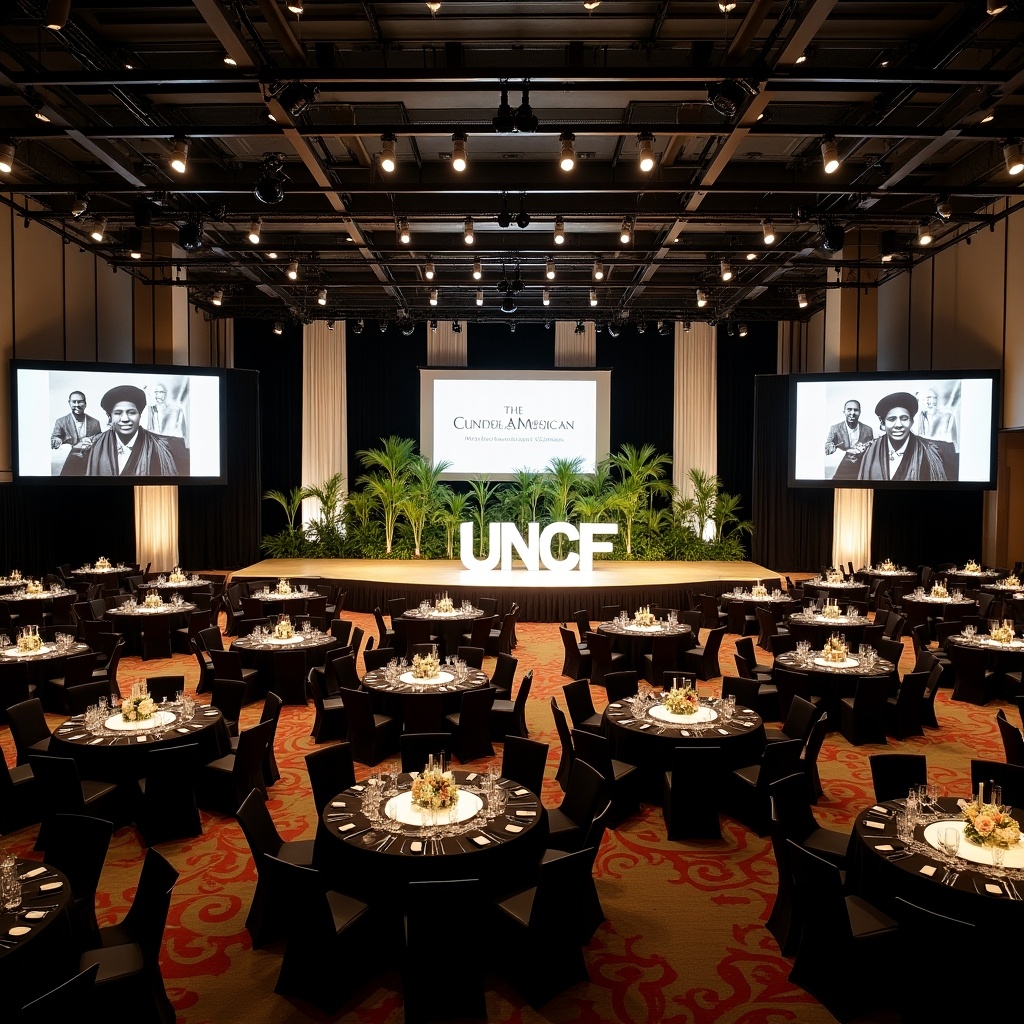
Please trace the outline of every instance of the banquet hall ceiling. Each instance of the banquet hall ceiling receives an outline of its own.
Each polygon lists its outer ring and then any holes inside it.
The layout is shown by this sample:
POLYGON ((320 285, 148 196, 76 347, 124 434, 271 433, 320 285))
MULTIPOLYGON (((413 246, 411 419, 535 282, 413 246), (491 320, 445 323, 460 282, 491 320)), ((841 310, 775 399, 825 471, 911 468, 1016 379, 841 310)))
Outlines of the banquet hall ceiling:
POLYGON ((580 0, 337 3, 272 0, 73 0, 63 29, 46 28, 61 0, 7 0, 0 11, 0 136, 16 145, 13 169, 0 177, 1 200, 136 276, 185 287, 210 315, 309 319, 642 320, 800 320, 823 306, 827 288, 873 286, 973 232, 989 229, 1021 197, 1024 174, 1010 175, 1008 157, 1024 133, 1024 0, 990 16, 987 2, 753 0, 749 3, 604 1, 588 11, 580 0), (390 174, 381 167, 382 137, 393 136, 396 167, 390 174), (188 142, 185 172, 169 167, 176 138, 188 142), (822 148, 833 139, 839 168, 826 174, 822 148), (465 136, 466 170, 452 166, 460 132, 465 136), (653 170, 642 171, 639 158, 645 138, 653 151, 653 170), (573 143, 575 167, 559 167, 565 140, 573 143), (101 242, 89 238, 95 217, 107 218, 101 242), (247 239, 254 218, 261 218, 258 245, 247 239), (935 235, 930 248, 917 243, 922 227, 935 235), (464 241, 466 218, 473 218, 474 244, 464 241), (564 222, 564 243, 553 240, 558 217, 564 222))

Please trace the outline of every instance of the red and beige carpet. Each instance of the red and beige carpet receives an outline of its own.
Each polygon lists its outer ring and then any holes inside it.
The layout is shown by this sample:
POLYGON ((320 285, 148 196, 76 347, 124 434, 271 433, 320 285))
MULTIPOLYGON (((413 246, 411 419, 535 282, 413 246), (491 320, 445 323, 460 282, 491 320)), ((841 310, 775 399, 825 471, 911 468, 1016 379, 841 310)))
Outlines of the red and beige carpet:
MULTIPOLYGON (((586 950, 591 983, 577 985, 536 1012, 496 977, 487 995, 491 1021, 646 1022, 740 1024, 814 1023, 833 1019, 816 1001, 787 980, 791 965, 765 927, 776 891, 776 868, 769 839, 760 839, 731 818, 724 818, 722 841, 693 843, 668 842, 659 808, 644 805, 641 813, 607 835, 596 862, 597 887, 608 919, 586 950)), ((235 821, 203 813, 203 836, 158 847, 180 872, 164 937, 162 971, 179 1020, 185 1024, 315 1021, 330 1019, 307 1005, 273 994, 282 949, 253 950, 244 922, 255 882, 255 870, 245 839, 235 821)), ((997 703, 982 708, 952 703, 944 690, 936 701, 940 730, 885 747, 849 745, 837 732, 827 740, 818 761, 826 795, 815 811, 822 824, 849 831, 856 811, 873 801, 868 755, 886 749, 927 754, 930 774, 948 795, 967 793, 971 757, 1004 758, 994 719, 997 703)), ((561 646, 555 624, 519 624, 518 678, 533 667, 534 685, 527 712, 531 737, 551 744, 543 803, 555 806, 562 796, 553 778, 560 751, 548 704, 554 694, 564 708, 561 646)), ((313 708, 284 707, 275 746, 282 777, 271 791, 270 811, 285 840, 313 838, 317 822, 302 756, 315 748, 309 737, 313 708)), ((368 978, 356 998, 334 1020, 386 1024, 403 1020, 400 980, 391 949, 368 949, 360 963, 338 965, 339 972, 350 970, 368 978)), ((99 888, 96 911, 101 925, 117 924, 130 906, 145 850, 133 827, 115 833, 99 888)), ((193 690, 197 674, 194 660, 178 655, 169 662, 122 661, 118 678, 124 692, 137 677, 184 671, 193 690)), ((0 850, 32 857, 34 828, 0 838, 0 850)), ((9 728, 1 726, 0 744, 9 764, 15 763, 9 728)), ((242 727, 258 721, 260 704, 244 709, 242 727)), ((487 936, 465 936, 465 950, 477 950, 487 936)), ((723 644, 722 667, 732 669, 732 644, 723 644)), ((353 616, 372 633, 372 616, 353 616)), ((902 669, 909 669, 912 658, 908 639, 902 669)), ((701 782, 694 780, 693 800, 701 800, 701 782)), ((446 952, 446 960, 458 961, 458 949, 446 952)), ((1016 708, 1007 707, 1008 717, 1017 722, 1016 708)))

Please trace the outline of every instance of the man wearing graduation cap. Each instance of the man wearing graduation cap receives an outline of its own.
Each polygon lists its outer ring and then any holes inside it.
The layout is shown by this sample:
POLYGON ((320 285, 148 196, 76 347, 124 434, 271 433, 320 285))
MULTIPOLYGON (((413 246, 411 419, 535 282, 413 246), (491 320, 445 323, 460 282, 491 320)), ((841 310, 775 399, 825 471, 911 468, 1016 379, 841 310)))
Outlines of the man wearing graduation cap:
POLYGON ((140 426, 140 420, 147 403, 144 390, 131 385, 120 385, 109 390, 103 397, 100 404, 109 417, 110 427, 95 440, 89 454, 85 474, 95 476, 184 477, 189 475, 189 461, 188 452, 181 438, 153 433, 140 426))
POLYGON ((910 393, 901 391, 887 395, 876 404, 875 412, 879 419, 880 435, 861 452, 850 451, 838 466, 834 478, 887 481, 958 481, 958 457, 953 444, 946 441, 926 439, 914 434, 912 429, 919 407, 917 399, 910 393))

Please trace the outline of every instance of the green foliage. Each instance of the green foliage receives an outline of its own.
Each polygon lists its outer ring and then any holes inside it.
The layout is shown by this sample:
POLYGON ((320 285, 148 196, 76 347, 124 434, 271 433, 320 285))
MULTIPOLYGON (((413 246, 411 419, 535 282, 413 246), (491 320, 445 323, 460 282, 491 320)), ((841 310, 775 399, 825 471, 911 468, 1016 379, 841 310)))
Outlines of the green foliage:
POLYGON ((305 532, 301 526, 296 526, 295 521, 302 503, 307 494, 307 487, 296 487, 287 495, 277 490, 269 490, 263 495, 264 499, 276 502, 284 511, 288 524, 278 533, 264 536, 261 540, 261 548, 272 558, 286 558, 305 557, 310 549, 305 532))
POLYGON ((306 528, 306 537, 308 541, 321 557, 342 557, 341 553, 344 547, 344 519, 343 515, 345 495, 343 486, 344 478, 341 473, 337 473, 319 486, 309 486, 305 488, 304 498, 317 500, 319 507, 318 515, 310 521, 306 528))

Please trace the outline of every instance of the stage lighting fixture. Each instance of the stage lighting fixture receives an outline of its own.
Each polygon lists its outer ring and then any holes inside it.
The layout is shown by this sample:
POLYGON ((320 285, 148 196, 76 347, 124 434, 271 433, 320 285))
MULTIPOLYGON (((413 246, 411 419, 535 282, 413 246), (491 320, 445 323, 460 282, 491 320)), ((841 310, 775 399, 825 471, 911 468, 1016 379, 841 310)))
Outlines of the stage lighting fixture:
POLYGON ((130 226, 127 231, 129 254, 132 259, 141 259, 142 255, 142 230, 134 226, 130 226))
POLYGON ((748 326, 744 323, 739 323, 738 326, 738 333, 739 337, 744 338, 748 336, 748 326))
POLYGON ((721 279, 724 283, 732 280, 733 274, 730 263, 723 259, 720 263, 720 269, 721 279))
POLYGON ((278 257, 278 253, 274 251, 271 251, 266 254, 266 258, 269 260, 276 260, 278 257))
POLYGON ((507 200, 507 196, 503 196, 502 208, 497 218, 497 222, 501 228, 506 229, 510 227, 512 223, 512 217, 507 200))
POLYGON ((259 244, 261 237, 261 232, 262 222, 261 218, 257 217, 251 221, 248 237, 249 242, 254 245, 259 244))
POLYGON ((575 326, 574 330, 574 334, 584 334, 586 329, 583 319, 578 319, 575 326))
POLYGON ((949 220, 953 214, 953 210, 947 196, 939 196, 936 207, 936 214, 944 220, 949 220))
POLYGON ((840 164, 837 146, 834 139, 828 138, 822 141, 820 147, 825 173, 832 174, 837 170, 840 164))
POLYGON ((381 136, 381 146, 379 156, 381 169, 386 173, 390 173, 394 172, 397 163, 396 158, 396 139, 393 133, 386 133, 381 136))
POLYGON ((696 290, 697 305, 699 308, 703 308, 707 305, 708 299, 707 294, 701 288, 696 290))
POLYGON ((550 288, 544 287, 542 294, 542 303, 545 307, 550 305, 550 288))
POLYGON ((202 247, 203 241, 203 229, 202 220, 193 214, 179 229, 178 236, 178 244, 187 251, 195 251, 202 247))
MULTIPOLYGON (((441 7, 441 3, 440 0, 427 0, 426 5, 429 11, 432 15, 436 15, 439 11, 441 7)), ((434 328, 436 330, 436 324, 434 328)))
POLYGON ((556 273, 554 260, 549 258, 546 262, 546 266, 545 275, 548 280, 554 280, 556 273))
POLYGON ((531 133, 536 132, 539 124, 539 120, 534 113, 529 100, 529 88, 524 88, 522 92, 522 102, 515 114, 515 130, 522 133, 531 133))
POLYGON ((482 289, 478 288, 476 291, 475 297, 476 305, 478 306, 482 306, 484 302, 484 295, 482 289))
POLYGON ((575 139, 575 135, 570 132, 561 133, 560 140, 561 145, 560 152, 560 166, 562 170, 567 172, 574 169, 576 160, 574 145, 575 139))
POLYGON ((479 281, 482 277, 482 266, 480 258, 474 258, 472 275, 474 279, 479 281))
POLYGON ((424 277, 428 280, 433 280, 435 276, 435 266, 432 261, 428 261, 425 265, 424 270, 424 277))
POLYGON ((415 331, 415 322, 409 319, 403 326, 401 332, 405 336, 411 336, 415 331))
POLYGON ((237 66, 237 62, 234 57, 229 54, 230 53, 225 52, 222 56, 222 61, 225 65, 232 66, 232 67, 237 66))
POLYGON ((219 288, 212 293, 211 301, 214 306, 220 307, 222 304, 224 293, 223 289, 219 288))
POLYGON ((621 330, 619 326, 610 321, 608 324, 607 329, 608 334, 612 339, 616 339, 620 336, 621 330))
POLYGON ((768 217, 761 220, 761 226, 763 234, 763 240, 765 245, 772 245, 775 241, 775 234, 772 221, 768 217))
POLYGON ((921 246, 927 246, 931 244, 933 240, 933 235, 929 227, 927 222, 923 222, 918 226, 917 239, 917 244, 921 246))
POLYGON ((823 231, 823 246, 828 252, 835 253, 843 249, 845 242, 845 228, 841 225, 827 225, 823 231))
POLYGON ((529 215, 525 210, 525 197, 521 197, 520 208, 519 212, 516 218, 516 223, 520 229, 525 229, 529 226, 531 219, 529 215))
POLYGON ((365 323, 363 319, 359 317, 354 323, 352 329, 354 334, 359 334, 363 333, 365 327, 365 323))
POLYGON ((284 198, 284 185, 290 180, 283 171, 283 157, 279 154, 268 154, 263 160, 260 172, 253 189, 254 194, 257 199, 267 205, 273 205, 281 202, 284 198))
POLYGON ((730 119, 735 117, 745 97, 745 90, 735 81, 731 79, 709 85, 707 91, 707 101, 719 114, 730 119))
POLYGON ((298 274, 298 268, 299 266, 298 261, 294 260, 289 263, 286 269, 286 276, 293 281, 297 280, 298 274))
POLYGON ((1020 140, 1015 139, 1011 139, 1006 141, 1003 146, 1003 152, 1006 169, 1009 174, 1014 176, 1020 174, 1024 167, 1024 155, 1020 140))
POLYGON ((600 281, 604 279, 605 275, 605 271, 603 263, 600 259, 596 259, 593 268, 593 275, 594 279, 600 281))
POLYGON ((565 232, 564 221, 562 217, 557 217, 554 225, 553 238, 555 245, 562 245, 565 240, 565 232))
POLYGON ((645 132, 638 137, 639 153, 639 164, 641 172, 648 173, 654 169, 655 163, 655 157, 653 149, 654 136, 651 133, 645 132))
POLYGON ((187 161, 189 149, 189 140, 182 138, 174 138, 172 147, 169 158, 169 162, 172 169, 179 173, 184 173, 187 168, 187 161))
POLYGON ((60 31, 64 29, 67 20, 70 12, 71 0, 49 0, 46 11, 45 20, 45 27, 52 31, 60 31))
POLYGON ((284 328, 283 323, 279 322, 275 322, 273 326, 273 333, 276 335, 282 335, 284 328))
POLYGON ((1005 11, 1008 6, 1008 2, 1005 0, 987 0, 986 7, 986 11, 988 15, 993 16, 997 15, 1005 11))
POLYGON ((804 292, 799 292, 797 295, 797 300, 799 308, 803 309, 808 307, 808 295, 804 292))
POLYGON ((496 115, 492 119, 492 125, 496 133, 503 134, 509 134, 515 132, 515 124, 513 112, 508 102, 508 89, 501 89, 501 98, 496 115))
POLYGON ((600 6, 601 0, 583 0, 583 5, 585 9, 589 12, 595 10, 600 6))
POLYGON ((590 306, 593 307, 597 306, 598 302, 598 298, 596 289, 591 288, 589 294, 589 298, 590 306))
POLYGON ((513 278, 509 286, 510 289, 514 294, 525 290, 525 284, 521 276, 519 265, 517 264, 513 278))
POLYGON ((753 261, 757 259, 757 254, 753 252, 748 252, 746 257, 747 261, 753 261))
POLYGON ((719 2, 718 5, 719 8, 722 13, 729 13, 734 10, 736 6, 737 6, 735 2, 719 2))
POLYGON ((510 333, 514 334, 516 331, 516 324, 515 322, 511 322, 509 323, 509 327, 510 333))
POLYGON ((281 105, 293 117, 298 117, 314 103, 319 92, 319 85, 313 83, 299 82, 293 82, 287 84, 277 93, 275 97, 281 105))
POLYGON ((503 298, 501 306, 501 311, 505 313, 513 313, 517 311, 517 304, 512 292, 507 292, 503 298))
POLYGON ((431 331, 436 333, 438 326, 438 322, 435 318, 429 321, 429 326, 431 331))
POLYGON ((303 13, 304 7, 302 0, 288 0, 287 7, 288 11, 299 16, 303 13))
POLYGON ((326 329, 333 332, 336 326, 336 322, 333 320, 327 320, 326 323, 326 329))
POLYGON ((452 332, 456 334, 462 333, 462 326, 461 321, 455 320, 451 323, 452 332))
POLYGON ((620 229, 620 242, 625 245, 629 244, 631 242, 633 233, 633 227, 630 218, 624 217, 620 229))
POLYGON ((14 165, 15 149, 15 143, 10 140, 2 140, 0 143, 0 172, 9 173, 12 171, 14 165))
POLYGON ((657 325, 657 330, 659 335, 664 336, 669 336, 672 332, 673 325, 671 321, 658 320, 657 325))
POLYGON ((645 334, 647 326, 646 320, 641 317, 635 324, 637 333, 641 335, 645 334))
POLYGON ((453 134, 452 138, 453 144, 451 159, 451 165, 455 171, 461 173, 465 171, 468 162, 467 151, 467 137, 465 133, 459 132, 453 134))
POLYGON ((691 329, 691 321, 683 321, 683 327, 684 333, 690 333, 691 329))
POLYGON ((399 238, 402 244, 408 244, 411 240, 411 233, 408 219, 402 218, 399 223, 399 238))
POLYGON ((378 323, 378 327, 381 334, 386 333, 390 325, 388 319, 381 319, 378 323))
POLYGON ((327 302, 327 288, 321 288, 318 292, 318 296, 317 300, 319 305, 326 306, 327 302))
POLYGON ((437 306, 438 302, 438 288, 431 288, 429 295, 429 304, 432 306, 437 306))
POLYGON ((472 217, 466 217, 464 224, 464 242, 466 245, 470 245, 474 244, 475 237, 474 228, 474 222, 472 217))
POLYGON ((78 195, 72 204, 71 211, 72 216, 77 218, 82 216, 88 209, 89 201, 88 196, 82 195, 78 195))

